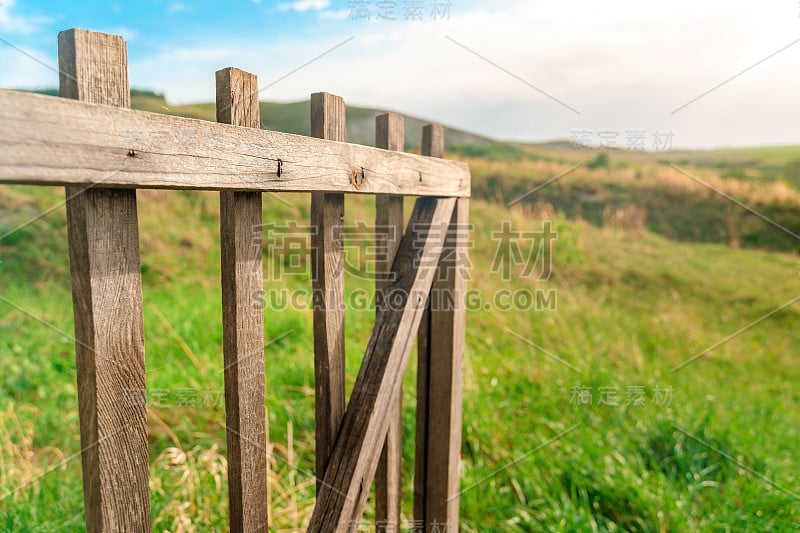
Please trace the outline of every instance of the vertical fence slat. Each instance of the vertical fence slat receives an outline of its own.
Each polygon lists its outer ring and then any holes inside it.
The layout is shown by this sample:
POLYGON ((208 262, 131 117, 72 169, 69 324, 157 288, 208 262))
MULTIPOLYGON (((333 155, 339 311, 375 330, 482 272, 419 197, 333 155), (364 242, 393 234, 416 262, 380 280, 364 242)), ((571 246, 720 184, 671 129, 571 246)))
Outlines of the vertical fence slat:
MULTIPOLYGON (((263 311, 254 298, 263 288, 261 229, 262 219, 262 193, 223 191, 220 196, 220 222, 225 394, 229 483, 230 532, 268 531, 265 411, 264 330, 263 311)), ((257 79, 255 75, 233 68, 227 68, 216 72, 216 97, 217 121, 245 127, 260 127, 257 79)))
MULTIPOLYGON (((387 432, 376 475, 376 529, 380 532, 400 532, 401 496, 402 483, 401 479, 402 461, 402 389, 396 403, 391 407, 389 428, 387 432)), ((403 196, 376 195, 376 248, 381 255, 376 266, 376 289, 378 293, 388 284, 382 277, 389 273, 403 234, 403 196)), ((404 119, 402 115, 387 113, 376 117, 376 147, 389 150, 402 151, 404 147, 404 119)))
MULTIPOLYGON (((427 312, 419 332, 418 352, 419 356, 417 430, 415 469, 415 519, 424 522, 425 531, 458 531, 460 446, 461 442, 463 360, 466 315, 465 306, 466 277, 463 270, 467 246, 468 200, 458 198, 432 288, 427 312)), ((444 150, 443 128, 437 125, 427 125, 423 131, 422 155, 442 158, 444 150)))
MULTIPOLYGON (((150 522, 143 320, 136 191, 95 188, 66 187, 68 235, 76 337, 76 354, 86 527, 88 532, 151 531, 150 522)), ((58 35, 61 96, 93 103, 130 108, 126 45, 122 37, 72 29, 58 35)), ((122 155, 120 169, 127 162, 122 155)))
MULTIPOLYGON (((340 427, 345 407, 344 283, 344 262, 341 227, 344 214, 344 194, 313 192, 311 200, 314 353, 315 359, 316 447, 316 462, 317 494, 319 494, 327 463, 340 427)), ((338 141, 345 141, 345 106, 343 98, 327 93, 314 93, 311 97, 311 136, 338 141)))
POLYGON ((388 288, 392 295, 380 306, 344 418, 329 461, 308 529, 309 532, 352 531, 358 529, 376 471, 389 423, 388 413, 397 400, 401 379, 407 365, 413 343, 411 342, 424 313, 425 294, 429 292, 435 273, 428 265, 437 263, 444 241, 445 234, 442 230, 449 223, 456 202, 454 198, 423 197, 417 199, 392 267, 395 279, 388 288))
MULTIPOLYGON (((424 523, 427 492, 427 484, 428 444, 429 434, 428 430, 429 418, 428 406, 429 372, 430 309, 427 308, 423 317, 418 332, 418 346, 417 395, 415 441, 414 503, 414 515, 415 521, 424 523)), ((421 144, 421 155, 435 157, 443 157, 444 146, 443 127, 435 125, 427 125, 423 128, 421 144)))

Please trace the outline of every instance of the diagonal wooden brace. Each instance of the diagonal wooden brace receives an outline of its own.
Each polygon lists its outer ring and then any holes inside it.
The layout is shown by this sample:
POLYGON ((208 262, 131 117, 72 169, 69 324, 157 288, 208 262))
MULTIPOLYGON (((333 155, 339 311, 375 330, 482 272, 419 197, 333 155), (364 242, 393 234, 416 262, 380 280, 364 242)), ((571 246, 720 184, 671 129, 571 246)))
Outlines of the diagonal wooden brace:
POLYGON ((360 520, 375 473, 390 419, 386 414, 398 397, 402 378, 426 304, 456 200, 452 198, 421 198, 416 201, 412 215, 393 264, 394 281, 386 288, 367 349, 337 438, 327 467, 308 531, 348 531, 360 520))

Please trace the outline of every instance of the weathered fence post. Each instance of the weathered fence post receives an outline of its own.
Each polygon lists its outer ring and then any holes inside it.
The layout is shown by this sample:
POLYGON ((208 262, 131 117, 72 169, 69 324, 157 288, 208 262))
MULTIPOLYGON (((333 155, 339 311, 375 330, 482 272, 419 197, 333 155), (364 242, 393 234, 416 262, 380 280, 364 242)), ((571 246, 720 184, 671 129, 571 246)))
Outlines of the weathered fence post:
MULTIPOLYGON (((86 528, 90 532, 150 532, 144 342, 136 189, 106 189, 91 186, 70 186, 66 187, 69 249, 76 337, 76 352, 86 528)), ((58 34, 60 96, 93 103, 130 108, 126 45, 122 37, 73 29, 58 34)), ((130 154, 120 153, 120 170, 124 167, 130 154)))
MULTIPOLYGON (((468 232, 468 200, 459 198, 455 207, 431 292, 427 310, 418 334, 418 369, 414 512, 415 520, 424 522, 425 531, 458 531, 459 479, 461 435, 463 358, 466 314, 465 304, 466 276, 465 266, 468 232)), ((426 125, 423 131, 422 154, 433 157, 442 157, 444 150, 443 128, 438 125, 426 125)))
MULTIPOLYGON (((319 494, 329 457, 339 430, 345 407, 344 254, 342 243, 342 223, 344 215, 344 193, 311 192, 311 218, 314 352, 315 358, 316 450, 317 495, 319 494)), ((311 97, 311 136, 319 138, 345 142, 345 106, 343 98, 327 93, 313 93, 311 97)))
MULTIPOLYGON (((401 477, 402 463, 402 386, 397 401, 390 409, 390 422, 376 475, 376 529, 380 532, 400 532, 401 495, 402 483, 401 477)), ((376 270, 376 302, 380 301, 382 289, 390 284, 383 278, 389 274, 403 233, 403 196, 378 194, 376 198, 376 248, 380 255, 376 270)), ((404 119, 402 115, 387 113, 376 117, 376 147, 389 150, 402 151, 404 147, 404 119)))
MULTIPOLYGON (((263 289, 262 250, 262 193, 255 192, 221 191, 220 196, 220 230, 224 357, 225 399, 226 410, 230 532, 268 531, 265 412, 264 327, 263 310, 257 297, 263 289)), ((260 128, 259 94, 255 75, 233 68, 227 68, 216 72, 216 99, 217 121, 245 127, 260 128)))

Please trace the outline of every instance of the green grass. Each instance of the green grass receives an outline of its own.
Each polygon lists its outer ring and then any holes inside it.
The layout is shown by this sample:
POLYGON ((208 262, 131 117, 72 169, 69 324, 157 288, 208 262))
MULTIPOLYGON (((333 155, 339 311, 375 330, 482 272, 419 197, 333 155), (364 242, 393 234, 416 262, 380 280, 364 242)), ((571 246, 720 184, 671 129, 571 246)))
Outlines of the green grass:
MULTIPOLYGON (((673 162, 796 232, 800 227, 797 147, 656 153, 579 151, 560 143, 530 145, 461 140, 449 129, 451 156, 468 159, 473 173, 471 294, 485 301, 526 291, 557 291, 557 309, 500 310, 470 307, 464 373, 463 460, 461 510, 463 531, 791 531, 800 529, 800 480, 796 463, 800 433, 800 302, 784 306, 800 295, 800 246, 786 233, 698 185, 668 166, 673 162), (558 229, 550 278, 539 281, 512 264, 510 281, 491 269, 504 220, 515 230, 536 231, 545 218, 558 229), (579 163, 583 165, 509 209, 502 205, 579 163), (644 391, 644 406, 631 402, 644 391)), ((218 198, 214 193, 139 191, 139 204, 146 341, 153 528, 159 531, 225 530, 227 516, 219 273, 218 198)), ((83 525, 72 314, 64 207, 0 240, 0 295, 18 307, 0 301, 0 531, 82 531, 83 525)), ((314 498, 313 348, 310 310, 276 308, 276 300, 265 311, 267 411, 272 455, 269 468, 271 526, 276 530, 299 528, 308 521, 314 498)), ((4 187, 0 189, 0 236, 63 199, 60 189, 4 187)), ((404 380, 404 517, 411 521, 415 364, 414 355, 404 380)), ((347 387, 351 389, 373 322, 373 309, 347 309, 347 387)), ((265 126, 307 135, 308 103, 261 105, 265 126)), ((289 205, 264 195, 265 222, 309 221, 308 196, 282 195, 289 205)), ((214 105, 168 106, 160 94, 135 93, 134 107, 213 120, 214 105)), ((371 143, 373 109, 348 107, 349 138, 371 143)), ((299 274, 266 281, 265 290, 294 294, 311 289, 306 267, 299 274)), ((346 222, 371 221, 375 216, 369 199, 348 197, 346 222)), ((348 297, 370 291, 371 280, 347 275, 348 297)), ((268 253, 264 261, 271 268, 283 260, 268 253)), ((416 119, 407 119, 407 131, 420 129, 416 119)))
POLYGON ((508 144, 493 142, 495 143, 479 145, 480 144, 453 145, 448 148, 453 154, 468 158, 484 158, 490 161, 519 161, 523 159, 534 159, 534 155, 512 145, 508 144))
MULTIPOLYGON (((529 207, 510 209, 479 199, 472 202, 473 237, 471 289, 488 299, 503 289, 557 289, 557 311, 498 312, 475 308, 469 312, 465 369, 461 516, 464 531, 788 531, 800 528, 800 482, 796 462, 799 437, 800 311, 795 303, 675 373, 672 368, 800 294, 798 254, 733 249, 721 244, 679 243, 646 231, 627 231, 555 217, 559 235, 553 252, 553 274, 547 282, 523 277, 516 267, 511 285, 490 270, 496 243, 491 237, 505 219, 516 229, 534 230, 540 226, 529 207), (645 406, 624 405, 633 387, 646 387, 645 406), (508 332, 518 333, 581 371, 577 372, 508 332), (589 386, 594 405, 577 405, 572 396, 589 386), (620 406, 597 405, 602 391, 615 391, 620 406), (655 388, 672 391, 670 401, 652 401, 655 388)), ((217 196, 210 193, 143 191, 139 194, 149 401, 152 512, 155 530, 224 530, 226 519, 224 410, 219 401, 222 379, 217 196), (195 391, 193 407, 185 391, 195 391)), ((75 370, 64 212, 63 207, 0 242, 0 294, 53 328, 0 301, 0 497, 0 529, 19 531, 81 531, 83 524, 75 370)), ((265 310, 266 340, 280 339, 266 350, 267 404, 270 438, 276 449, 270 470, 273 527, 300 527, 313 506, 313 368, 311 314, 307 309, 265 310)), ((61 190, 27 187, 0 188, 0 234, 62 199, 61 190)), ((415 365, 412 358, 404 389, 404 516, 411 521, 415 365)), ((372 310, 347 309, 348 388, 352 386, 373 319, 372 310)), ((308 221, 308 197, 287 194, 291 207, 265 196, 265 221, 308 221)), ((368 199, 348 198, 347 222, 372 220, 374 214, 368 199)), ((266 289, 308 290, 311 281, 303 274, 268 282, 266 289)), ((347 277, 348 292, 369 289, 370 281, 347 277)))

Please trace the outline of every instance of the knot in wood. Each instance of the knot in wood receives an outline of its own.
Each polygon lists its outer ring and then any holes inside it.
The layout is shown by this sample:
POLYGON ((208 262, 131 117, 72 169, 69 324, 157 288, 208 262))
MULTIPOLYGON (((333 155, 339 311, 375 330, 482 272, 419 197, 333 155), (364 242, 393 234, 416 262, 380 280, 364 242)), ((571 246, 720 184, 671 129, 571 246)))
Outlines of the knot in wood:
POLYGON ((356 190, 361 190, 365 184, 366 181, 365 172, 362 166, 353 170, 350 175, 349 179, 350 183, 354 186, 356 190))

